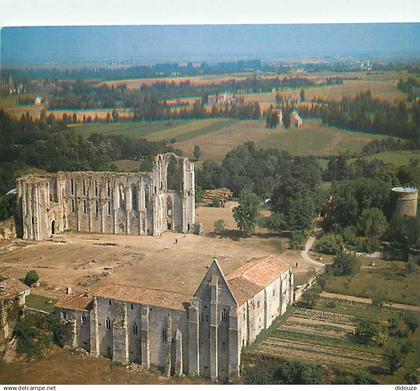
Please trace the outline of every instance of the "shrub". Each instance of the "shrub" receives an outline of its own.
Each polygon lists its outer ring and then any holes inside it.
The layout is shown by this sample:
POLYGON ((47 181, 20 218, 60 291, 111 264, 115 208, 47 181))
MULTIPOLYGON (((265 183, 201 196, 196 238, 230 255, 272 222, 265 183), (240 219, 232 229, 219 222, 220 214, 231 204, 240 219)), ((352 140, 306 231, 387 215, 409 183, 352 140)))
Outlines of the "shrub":
POLYGON ((387 361, 389 372, 391 375, 395 373, 397 369, 401 367, 402 366, 404 361, 403 356, 403 355, 399 346, 395 344, 391 345, 389 345, 385 350, 384 355, 387 361))
POLYGON ((38 358, 46 354, 50 348, 53 342, 60 342, 68 341, 71 335, 71 325, 62 323, 56 318, 48 315, 40 314, 34 314, 32 315, 28 315, 20 321, 18 323, 15 329, 15 333, 17 340, 17 352, 32 358, 38 358))
POLYGON ((15 213, 16 207, 16 195, 14 194, 5 194, 7 195, 0 196, 0 221, 1 221, 11 216, 15 213))
POLYGON ((414 273, 416 270, 416 263, 412 261, 408 261, 405 268, 405 273, 408 275, 414 273))
POLYGON ((37 283, 39 279, 39 277, 36 271, 34 270, 30 270, 26 275, 24 280, 25 284, 29 286, 30 287, 37 283))
POLYGON ((318 384, 321 382, 321 378, 324 373, 324 370, 321 366, 313 364, 309 364, 298 361, 286 361, 280 365, 280 366, 275 372, 273 377, 276 382, 280 384, 318 384))
POLYGON ((332 255, 337 255, 341 253, 343 249, 343 238, 339 235, 330 234, 326 234, 320 239, 315 248, 318 252, 325 254, 332 255))
POLYGON ((225 223, 223 219, 219 219, 214 222, 214 232, 218 233, 219 234, 224 231, 225 227, 225 223))
POLYGON ((412 333, 414 333, 416 330, 419 324, 419 320, 417 316, 415 314, 407 312, 405 312, 404 314, 403 312, 402 319, 403 321, 412 333))
POLYGON ((301 245, 305 237, 303 231, 292 231, 291 234, 291 238, 290 243, 292 247, 301 245))
POLYGON ((351 276, 355 274, 360 271, 360 262, 359 258, 354 255, 355 254, 342 254, 338 255, 334 258, 334 262, 332 266, 332 270, 334 275, 341 276, 349 275, 351 276))
POLYGON ((361 320, 356 327, 355 332, 355 336, 358 341, 363 344, 372 344, 383 345, 387 338, 387 334, 384 331, 380 323, 375 321, 365 320, 361 320))
POLYGON ((408 335, 408 329, 404 323, 397 317, 393 317, 389 318, 388 323, 388 332, 390 336, 395 337, 401 338, 409 336, 408 335))
POLYGON ((319 299, 320 295, 320 290, 319 286, 315 286, 305 291, 302 296, 301 305, 306 308, 311 308, 311 309, 315 307, 319 299))

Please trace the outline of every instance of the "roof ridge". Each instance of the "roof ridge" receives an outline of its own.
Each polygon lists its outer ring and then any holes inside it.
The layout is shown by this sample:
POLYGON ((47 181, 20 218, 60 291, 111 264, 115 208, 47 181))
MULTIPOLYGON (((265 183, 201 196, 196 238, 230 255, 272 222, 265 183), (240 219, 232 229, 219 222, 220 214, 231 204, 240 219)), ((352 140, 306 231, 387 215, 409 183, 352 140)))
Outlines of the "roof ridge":
POLYGON ((181 292, 157 288, 154 288, 142 286, 138 286, 128 285, 113 283, 105 283, 97 288, 93 294, 95 296, 96 296, 96 292, 100 289, 105 288, 108 286, 112 286, 119 287, 137 289, 141 289, 145 290, 146 289, 156 291, 169 293, 182 295, 187 297, 190 296, 181 292))

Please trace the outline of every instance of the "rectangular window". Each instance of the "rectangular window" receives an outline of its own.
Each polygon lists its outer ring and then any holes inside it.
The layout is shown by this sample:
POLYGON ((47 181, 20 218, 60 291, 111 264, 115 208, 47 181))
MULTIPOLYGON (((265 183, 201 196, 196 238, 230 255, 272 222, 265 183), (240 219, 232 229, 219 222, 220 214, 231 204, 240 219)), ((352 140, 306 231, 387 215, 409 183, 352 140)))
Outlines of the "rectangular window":
POLYGON ((87 205, 87 201, 85 200, 83 200, 83 208, 84 214, 87 214, 88 209, 87 205))
POLYGON ((82 188, 83 194, 85 197, 86 193, 86 183, 84 179, 82 182, 82 188))
POLYGON ((167 331, 168 330, 164 329, 162 331, 162 342, 165 343, 167 342, 167 331))
POLYGON ((96 198, 98 196, 99 192, 97 181, 95 180, 94 182, 95 194, 96 198))
POLYGON ((257 308, 260 308, 260 302, 258 300, 257 304, 257 308))
POLYGON ((273 290, 273 296, 275 296, 275 292, 276 292, 274 288, 273 290))
POLYGON ((74 195, 74 181, 72 178, 70 181, 71 195, 74 195))
POLYGON ((108 300, 108 305, 111 306, 112 305, 112 301, 110 300, 108 300))
POLYGON ((75 213, 75 200, 73 199, 71 199, 71 212, 74 213, 75 213))
POLYGON ((131 311, 132 310, 134 309, 134 304, 130 304, 131 311))
POLYGON ((108 215, 111 215, 111 201, 108 201, 108 215))

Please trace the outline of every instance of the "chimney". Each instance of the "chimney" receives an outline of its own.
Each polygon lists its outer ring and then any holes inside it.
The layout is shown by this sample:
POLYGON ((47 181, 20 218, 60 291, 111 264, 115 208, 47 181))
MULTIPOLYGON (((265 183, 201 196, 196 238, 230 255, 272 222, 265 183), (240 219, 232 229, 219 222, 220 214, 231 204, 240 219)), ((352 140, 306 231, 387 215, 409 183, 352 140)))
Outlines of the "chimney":
POLYGON ((71 287, 67 287, 66 290, 66 294, 71 294, 72 292, 72 288, 71 287))

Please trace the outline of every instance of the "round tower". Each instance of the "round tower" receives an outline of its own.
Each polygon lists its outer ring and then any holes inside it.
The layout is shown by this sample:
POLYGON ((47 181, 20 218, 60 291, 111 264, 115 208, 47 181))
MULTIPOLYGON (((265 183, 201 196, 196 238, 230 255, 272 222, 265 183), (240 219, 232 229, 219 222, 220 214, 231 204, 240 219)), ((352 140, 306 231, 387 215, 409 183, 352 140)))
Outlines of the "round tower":
POLYGON ((418 192, 416 188, 410 187, 395 187, 390 190, 394 193, 396 199, 395 208, 393 214, 393 218, 406 217, 416 217, 417 213, 418 192))

